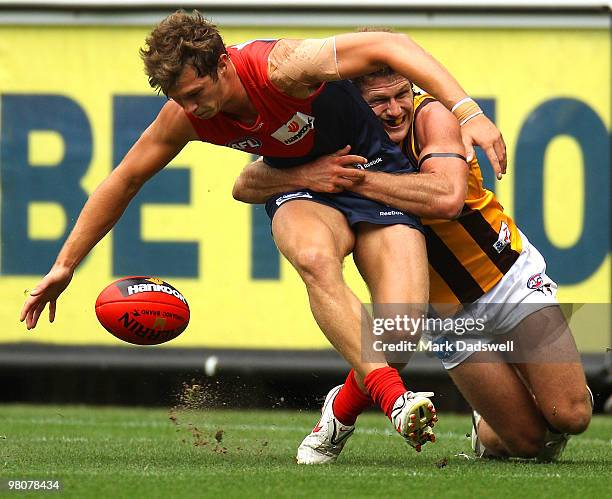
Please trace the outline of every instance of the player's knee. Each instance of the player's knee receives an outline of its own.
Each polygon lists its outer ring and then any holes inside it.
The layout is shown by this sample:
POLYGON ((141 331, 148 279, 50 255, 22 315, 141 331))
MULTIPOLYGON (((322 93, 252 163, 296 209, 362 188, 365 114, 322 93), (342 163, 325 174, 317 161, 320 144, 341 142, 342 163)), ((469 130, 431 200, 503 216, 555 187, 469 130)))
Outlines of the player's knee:
POLYGON ((321 286, 340 278, 341 280, 341 261, 333 253, 321 248, 313 247, 311 248, 303 248, 298 251, 292 263, 304 281, 306 285, 314 285, 321 286))
POLYGON ((555 430, 562 433, 579 434, 585 431, 590 423, 592 415, 592 409, 589 401, 585 398, 578 398, 573 400, 570 399, 563 403, 553 408, 553 414, 547 418, 548 422, 552 425, 555 430))

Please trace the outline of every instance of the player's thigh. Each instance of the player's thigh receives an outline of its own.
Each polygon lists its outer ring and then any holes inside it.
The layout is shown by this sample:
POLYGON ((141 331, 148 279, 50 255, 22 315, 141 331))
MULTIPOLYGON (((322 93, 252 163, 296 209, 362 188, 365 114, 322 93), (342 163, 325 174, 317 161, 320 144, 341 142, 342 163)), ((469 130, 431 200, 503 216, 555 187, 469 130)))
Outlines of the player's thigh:
POLYGON ((517 367, 528 384, 544 417, 552 427, 562 432, 579 433, 585 430, 591 418, 591 402, 586 387, 586 379, 574 339, 559 306, 551 306, 538 311, 526 317, 509 335, 514 341, 519 343, 522 350, 528 348, 530 352, 521 352, 529 362, 517 363, 517 367))
MULTIPOLYGON (((382 321, 399 317, 417 319, 426 315, 428 296, 428 280, 426 251, 424 239, 421 232, 406 225, 398 224, 389 226, 361 223, 357 227, 356 241, 353 256, 356 264, 369 289, 373 306, 372 311, 375 320, 382 321)), ((377 341, 390 344, 402 344, 403 342, 418 343, 422 332, 418 327, 414 328, 411 322, 404 322, 399 325, 392 319, 393 328, 385 327, 384 333, 376 337, 377 341)), ((386 352, 386 359, 391 365, 400 371, 411 358, 411 350, 406 351, 394 349, 386 352)))
POLYGON ((502 357, 494 353, 474 353, 469 360, 448 371, 453 381, 473 409, 482 415, 484 419, 500 438, 512 448, 517 445, 517 440, 525 438, 533 442, 537 442, 542 439, 545 431, 544 422, 530 393, 520 378, 513 366, 504 362, 502 357))
POLYGON ((276 245, 286 258, 299 270, 303 267, 315 266, 324 260, 333 259, 341 262, 344 257, 353 250, 355 237, 344 215, 339 211, 326 205, 309 201, 295 200, 287 202, 280 207, 274 216, 272 223, 272 232, 276 245))
POLYGON ((361 223, 357 228, 354 256, 355 264, 368 286, 374 302, 379 303, 427 303, 429 286, 427 256, 424 236, 421 232, 407 225, 398 224, 389 226, 361 223))

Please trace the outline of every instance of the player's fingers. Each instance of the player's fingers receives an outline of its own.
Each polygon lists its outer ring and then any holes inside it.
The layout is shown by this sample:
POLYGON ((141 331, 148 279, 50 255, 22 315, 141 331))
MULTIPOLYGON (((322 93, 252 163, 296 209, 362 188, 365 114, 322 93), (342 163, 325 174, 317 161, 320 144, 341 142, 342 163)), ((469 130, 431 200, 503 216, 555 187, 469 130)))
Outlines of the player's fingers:
POLYGON ((51 323, 54 322, 56 311, 56 301, 54 300, 49 303, 49 320, 51 323))
POLYGON ((335 174, 341 177, 348 178, 355 180, 361 180, 365 175, 365 171, 360 169, 352 168, 338 168, 335 172, 335 174))
POLYGON ((33 316, 35 312, 35 309, 33 308, 28 311, 28 312, 25 319, 26 327, 27 330, 31 329, 33 321, 33 316))
POLYGON ((25 320, 29 310, 28 302, 26 302, 23 306, 21 310, 19 318, 20 322, 22 322, 25 320))
POLYGON ((502 179, 502 171, 498 157, 495 148, 492 146, 490 146, 485 149, 485 152, 495 173, 498 180, 502 179))
POLYGON ((44 310, 46 304, 42 302, 35 310, 33 314, 30 329, 34 328, 36 325, 40 316, 44 310))
POLYGON ((36 324, 38 317, 44 308, 44 304, 34 303, 30 308, 26 317, 26 325, 27 329, 32 329, 36 324))
POLYGON ((465 149, 466 155, 466 159, 468 163, 474 158, 475 154, 473 145, 472 141, 470 137, 462 134, 462 141, 465 149))
POLYGON ((507 152, 505 143, 502 136, 501 137, 501 133, 499 139, 494 145, 494 149, 495 148, 497 156, 500 161, 501 173, 504 174, 506 173, 507 165, 507 152))
POLYGON ((347 145, 340 149, 334 153, 332 154, 335 156, 342 156, 347 155, 351 148, 351 146, 349 145, 347 145))
POLYGON ((29 330, 30 329, 31 329, 33 321, 33 317, 35 310, 35 308, 30 308, 27 313, 25 319, 26 328, 29 330))
MULTIPOLYGON (((30 296, 29 295, 23 306, 20 313, 20 321, 23 322, 27 317, 33 309, 35 309, 37 302, 38 304, 38 299, 34 297, 30 296)), ((27 289, 26 292, 27 294, 27 289)))
POLYGON ((344 166, 348 165, 351 166, 357 163, 359 164, 363 164, 367 163, 367 159, 361 156, 355 155, 347 155, 340 157, 337 162, 340 166, 344 166))

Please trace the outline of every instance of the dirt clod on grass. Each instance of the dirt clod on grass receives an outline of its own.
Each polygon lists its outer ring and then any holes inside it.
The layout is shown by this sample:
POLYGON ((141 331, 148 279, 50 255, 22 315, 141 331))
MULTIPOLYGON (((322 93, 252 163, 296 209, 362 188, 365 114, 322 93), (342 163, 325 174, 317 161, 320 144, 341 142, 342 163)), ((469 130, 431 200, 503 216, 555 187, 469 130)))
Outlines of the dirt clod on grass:
POLYGON ((212 452, 219 454, 226 454, 228 451, 227 447, 220 445, 223 439, 225 433, 223 429, 219 429, 215 432, 207 432, 197 427, 190 419, 197 415, 201 420, 202 411, 213 406, 217 398, 217 394, 214 390, 208 391, 206 387, 193 380, 190 383, 184 382, 179 393, 177 395, 177 405, 170 409, 168 418, 172 424, 177 427, 177 432, 181 432, 183 436, 188 432, 191 437, 190 441, 182 437, 181 442, 186 443, 190 443, 195 447, 205 447, 211 442, 215 444, 207 447, 212 452))
POLYGON ((215 439, 218 443, 222 443, 221 442, 223 438, 224 430, 221 429, 217 431, 215 435, 215 439))

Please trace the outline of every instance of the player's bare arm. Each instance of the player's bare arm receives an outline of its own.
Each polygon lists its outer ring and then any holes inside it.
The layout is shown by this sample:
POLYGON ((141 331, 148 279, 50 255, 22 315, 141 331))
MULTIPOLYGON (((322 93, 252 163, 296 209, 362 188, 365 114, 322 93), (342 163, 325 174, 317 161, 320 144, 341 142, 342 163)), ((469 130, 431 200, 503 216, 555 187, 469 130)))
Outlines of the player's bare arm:
POLYGON ((57 298, 67 287, 77 266, 90 251, 116 223, 131 200, 146 181, 176 156, 188 141, 196 138, 192 128, 182 109, 172 101, 168 101, 156 119, 140 137, 121 162, 91 195, 84 206, 74 227, 62 248, 51 270, 30 293, 21 311, 20 320, 25 322, 28 329, 34 328, 47 303, 49 303, 49 321, 54 322, 57 298))
POLYGON ((302 189, 309 189, 317 192, 336 193, 346 189, 350 189, 354 184, 361 181, 366 173, 362 170, 354 169, 353 165, 367 162, 365 157, 349 154, 350 146, 347 146, 333 154, 324 156, 312 162, 295 167, 283 169, 269 167, 262 158, 246 166, 237 179, 234 185, 232 195, 236 200, 252 204, 258 204, 265 203, 267 199, 278 193, 302 189))
POLYGON ((323 81, 352 78, 373 72, 386 65, 412 81, 442 102, 447 109, 451 109, 461 118, 463 139, 468 160, 474 157, 473 144, 480 145, 486 153, 499 179, 506 169, 506 147, 500 132, 495 126, 468 97, 466 93, 450 73, 437 61, 417 44, 404 34, 383 32, 362 32, 344 34, 325 39, 281 40, 269 54, 269 72, 271 81, 281 90, 296 97, 305 98, 323 81))
POLYGON ((459 214, 463 206, 467 191, 468 166, 463 157, 464 151, 458 124, 454 116, 439 103, 432 102, 420 111, 416 119, 417 139, 421 145, 420 162, 420 173, 396 175, 382 172, 366 171, 364 180, 350 188, 354 192, 404 211, 428 218, 453 218, 459 214))

